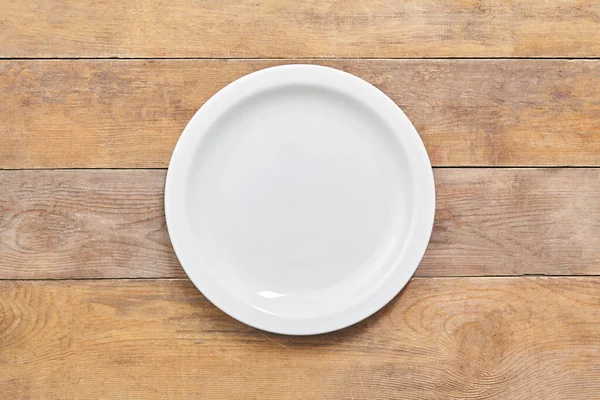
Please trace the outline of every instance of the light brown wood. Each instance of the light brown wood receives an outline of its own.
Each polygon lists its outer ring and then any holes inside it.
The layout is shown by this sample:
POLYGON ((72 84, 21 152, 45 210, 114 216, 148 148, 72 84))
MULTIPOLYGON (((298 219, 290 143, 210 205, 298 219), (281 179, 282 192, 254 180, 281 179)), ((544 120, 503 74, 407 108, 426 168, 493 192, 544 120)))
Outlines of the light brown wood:
MULTIPOLYGON (((66 60, 60 61, 0 61, 0 92, 4 100, 0 106, 0 136, 4 139, 0 151, 0 168, 166 168, 175 144, 184 127, 198 108, 219 89, 235 79, 255 70, 292 61, 165 60, 161 61, 66 60)), ((600 61, 534 60, 338 60, 318 62, 351 72, 371 82, 388 94, 407 114, 421 134, 434 165, 443 166, 476 165, 600 165, 600 90, 600 61)))
POLYGON ((79 278, 152 277, 185 276, 173 252, 166 228, 163 201, 165 171, 143 170, 103 170, 31 171, 0 171, 0 278, 79 278))
POLYGON ((144 2, 124 2, 116 0, 95 0, 50 2, 41 0, 7 2, 0 17, 0 57, 232 57, 511 57, 515 56, 568 57, 598 57, 600 53, 600 7, 596 0, 559 0, 549 1, 513 0, 509 1, 475 0, 386 1, 355 0, 297 1, 264 0, 242 1, 148 0, 144 2))
POLYGON ((399 297, 374 316, 344 331, 313 337, 288 337, 261 332, 235 321, 214 307, 186 280, 0 282, 0 385, 4 399, 56 398, 233 399, 481 399, 486 398, 519 400, 542 399, 596 399, 600 388, 600 306, 598 302, 599 278, 535 278, 461 278, 413 279, 399 297))
MULTIPOLYGON (((170 244, 165 225, 163 203, 164 170, 77 170, 33 171, 0 171, 0 258, 0 279, 185 277, 170 244)), ((433 235, 424 259, 417 271, 417 276, 461 276, 543 274, 553 275, 582 274, 600 274, 600 169, 436 169, 437 209, 433 235)))
POLYGON ((435 169, 436 191, 436 213, 434 229, 427 251, 418 271, 420 276, 461 276, 539 274, 555 275, 600 274, 600 169, 476 169, 435 169))
POLYGON ((166 229, 163 204, 165 170, 177 139, 194 112, 218 90, 240 76, 266 67, 295 62, 328 65, 358 75, 387 93, 408 115, 421 135, 435 167, 571 166, 600 167, 600 2, 596 0, 325 0, 319 1, 77 0, 54 1, 32 0, 1 2, 0 23, 0 399, 304 399, 502 399, 519 400, 597 399, 600 392, 600 168, 435 168, 437 197, 435 226, 429 247, 416 275, 398 297, 372 317, 343 331, 311 337, 289 337, 262 332, 231 319, 205 299, 187 279, 173 252, 166 229))

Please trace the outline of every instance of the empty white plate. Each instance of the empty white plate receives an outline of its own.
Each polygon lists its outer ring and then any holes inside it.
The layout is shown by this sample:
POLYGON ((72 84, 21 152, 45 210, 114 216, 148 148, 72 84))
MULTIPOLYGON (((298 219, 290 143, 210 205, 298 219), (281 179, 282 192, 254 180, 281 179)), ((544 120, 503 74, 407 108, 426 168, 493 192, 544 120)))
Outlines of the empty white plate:
POLYGON ((184 269, 197 288, 214 304, 232 317, 259 329, 284 334, 318 334, 343 328, 368 317, 389 302, 407 283, 422 258, 431 234, 435 205, 435 191, 431 165, 420 137, 403 112, 381 91, 356 76, 331 68, 308 65, 289 65, 270 68, 250 74, 230 84, 207 101, 187 125, 174 151, 167 175, 165 199, 167 225, 174 249, 184 269))

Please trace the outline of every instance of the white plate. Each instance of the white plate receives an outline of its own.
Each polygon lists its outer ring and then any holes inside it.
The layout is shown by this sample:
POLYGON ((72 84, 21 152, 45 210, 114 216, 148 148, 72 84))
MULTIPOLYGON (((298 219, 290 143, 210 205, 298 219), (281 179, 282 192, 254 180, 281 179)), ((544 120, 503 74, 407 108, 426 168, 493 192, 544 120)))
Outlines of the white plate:
POLYGON ((350 74, 330 68, 310 65, 290 65, 270 68, 250 74, 230 84, 207 101, 187 125, 174 151, 167 175, 165 199, 167 225, 174 249, 185 271, 196 286, 212 303, 231 316, 251 326, 276 333, 305 335, 328 332, 354 324, 379 310, 401 290, 415 271, 425 251, 432 229, 435 205, 435 192, 431 165, 420 137, 406 116, 387 96, 370 84, 350 74))

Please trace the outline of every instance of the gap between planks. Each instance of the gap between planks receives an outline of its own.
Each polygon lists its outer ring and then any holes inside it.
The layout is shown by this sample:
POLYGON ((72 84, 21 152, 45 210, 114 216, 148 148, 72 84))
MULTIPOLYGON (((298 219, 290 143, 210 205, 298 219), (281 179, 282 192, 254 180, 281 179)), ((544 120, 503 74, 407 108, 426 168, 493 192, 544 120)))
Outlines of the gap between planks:
MULTIPOLYGON (((123 277, 91 277, 87 278, 0 278, 0 282, 21 282, 25 283, 36 282, 74 282, 87 281, 91 282, 96 281, 190 281, 189 278, 175 277, 123 277)), ((583 279, 600 277, 600 274, 564 274, 558 275, 536 274, 521 274, 519 275, 463 275, 441 276, 414 276, 409 280, 425 280, 448 279, 504 279, 509 278, 513 279, 534 278, 547 278, 552 279, 557 278, 578 278, 583 279)))
MULTIPOLYGON (((478 165, 447 165, 443 166, 432 166, 432 170, 441 169, 520 169, 524 170, 529 169, 596 169, 600 168, 600 165, 550 165, 546 166, 542 165, 496 165, 492 166, 478 165)), ((52 168, 42 167, 40 168, 0 168, 0 171, 67 171, 71 170, 80 171, 97 171, 101 170, 116 171, 124 171, 122 172, 139 170, 150 171, 167 171, 168 168, 137 167, 133 168, 127 168, 111 167, 107 168, 103 167, 62 167, 52 168)))
POLYGON ((518 60, 540 60, 589 61, 600 60, 600 57, 494 57, 341 57, 337 56, 325 57, 319 57, 0 57, 0 61, 73 61, 82 60, 86 61, 101 60, 114 60, 133 61, 138 60, 149 61, 154 60, 161 61, 184 60, 192 60, 207 61, 214 60, 225 61, 229 60, 236 61, 291 61, 295 60, 302 61, 321 61, 344 60, 348 61, 355 60, 367 61, 404 60, 411 60, 416 61, 420 60, 427 61, 456 60, 518 60))

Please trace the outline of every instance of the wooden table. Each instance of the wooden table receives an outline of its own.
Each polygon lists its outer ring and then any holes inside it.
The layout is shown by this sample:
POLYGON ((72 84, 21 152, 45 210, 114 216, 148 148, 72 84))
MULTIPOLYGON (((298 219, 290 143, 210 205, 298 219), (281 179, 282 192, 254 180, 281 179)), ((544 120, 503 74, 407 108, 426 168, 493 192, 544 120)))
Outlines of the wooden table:
POLYGON ((5 0, 0 3, 0 342, 0 399, 134 398, 255 399, 598 399, 600 395, 600 22, 600 3, 596 0, 413 0, 229 1, 5 0), (339 332, 313 337, 288 337, 258 331, 229 318, 207 301, 188 281, 173 253, 165 227, 163 204, 165 170, 174 145, 185 124, 206 99, 232 80, 257 69, 291 62, 329 65, 355 74, 378 86, 403 108, 423 138, 435 168, 437 211, 432 241, 415 277, 396 299, 370 319, 339 332))

